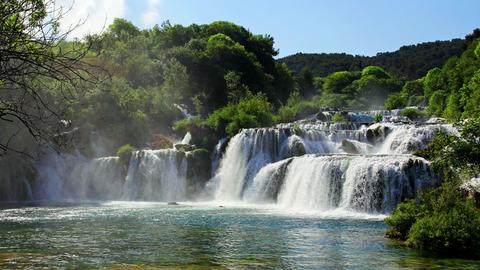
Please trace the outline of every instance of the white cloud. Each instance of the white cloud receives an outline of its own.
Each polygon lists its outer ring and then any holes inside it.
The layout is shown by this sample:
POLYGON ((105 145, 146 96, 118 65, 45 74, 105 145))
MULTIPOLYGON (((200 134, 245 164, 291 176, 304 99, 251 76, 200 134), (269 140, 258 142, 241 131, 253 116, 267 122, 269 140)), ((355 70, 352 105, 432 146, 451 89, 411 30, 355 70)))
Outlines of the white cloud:
POLYGON ((151 26, 158 22, 159 15, 158 10, 158 8, 160 4, 160 0, 148 0, 148 3, 147 10, 142 14, 141 19, 145 27, 146 26, 151 26))
MULTIPOLYGON (((114 18, 123 17, 126 7, 125 0, 56 0, 56 6, 58 7, 62 6, 64 12, 69 11, 62 19, 60 28, 62 32, 68 31, 70 29, 81 23, 81 25, 77 27, 70 33, 69 37, 81 38, 88 34, 100 32, 113 22, 114 18)), ((158 0, 150 0, 148 1, 158 2, 158 0)))

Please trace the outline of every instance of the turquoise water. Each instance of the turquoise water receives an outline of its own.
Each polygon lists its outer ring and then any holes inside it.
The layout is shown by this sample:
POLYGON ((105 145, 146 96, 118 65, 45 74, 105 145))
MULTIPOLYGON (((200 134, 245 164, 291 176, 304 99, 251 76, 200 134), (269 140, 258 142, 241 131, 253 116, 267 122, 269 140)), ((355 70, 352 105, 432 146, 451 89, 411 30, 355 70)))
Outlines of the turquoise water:
POLYGON ((399 246, 384 237, 385 225, 380 217, 364 218, 352 217, 309 215, 297 213, 287 213, 273 209, 250 207, 220 207, 213 205, 189 205, 170 206, 160 203, 93 203, 81 204, 14 206, 3 206, 0 210, 0 269, 45 268, 72 268, 139 269, 143 268, 158 269, 361 269, 480 269, 480 262, 468 260, 436 259, 399 246))

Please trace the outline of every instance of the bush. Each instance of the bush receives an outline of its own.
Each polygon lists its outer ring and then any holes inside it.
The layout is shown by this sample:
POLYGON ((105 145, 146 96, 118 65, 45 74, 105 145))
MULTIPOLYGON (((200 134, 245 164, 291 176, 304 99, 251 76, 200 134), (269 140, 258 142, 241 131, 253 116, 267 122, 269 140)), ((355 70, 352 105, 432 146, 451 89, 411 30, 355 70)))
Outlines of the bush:
POLYGON ((348 120, 345 116, 338 112, 334 114, 332 118, 332 122, 337 123, 344 123, 348 122, 348 120))
POLYGON ((404 108, 406 105, 406 100, 404 96, 400 93, 394 93, 389 96, 385 102, 384 107, 388 110, 404 108))
POLYGON ((295 104, 291 105, 287 105, 280 108, 278 112, 279 117, 281 122, 290 122, 308 117, 318 112, 320 107, 313 101, 300 101, 295 104))
POLYGON ((404 241, 407 246, 442 254, 462 256, 478 255, 478 248, 480 248, 480 213, 474 206, 473 202, 462 195, 460 191, 458 182, 445 182, 441 187, 421 192, 418 201, 409 200, 398 205, 390 217, 386 218, 385 221, 390 227, 386 233, 388 237, 404 241))
POLYGON ((181 132, 185 132, 192 128, 192 127, 196 127, 200 126, 204 124, 204 120, 198 117, 195 117, 191 118, 186 118, 175 122, 172 128, 175 131, 181 132))
POLYGON ((403 241, 407 240, 408 234, 410 229, 415 222, 419 211, 416 204, 415 200, 408 200, 398 205, 390 217, 387 217, 385 220, 386 224, 390 226, 390 228, 386 233, 388 237, 398 239, 403 241))
POLYGON ((376 114, 374 118, 374 121, 377 123, 381 122, 383 119, 383 115, 381 114, 376 114))
POLYGON ((417 109, 413 108, 406 108, 401 112, 401 116, 402 115, 410 119, 411 120, 416 120, 426 115, 422 112, 417 109))
POLYGON ((442 254, 466 256, 467 255, 478 255, 478 250, 480 247, 480 215, 471 201, 463 201, 455 202, 454 208, 447 212, 434 213, 432 216, 426 216, 416 221, 412 226, 409 232, 409 236, 406 244, 409 246, 442 254))
POLYGON ((273 112, 273 106, 268 101, 265 95, 259 92, 255 95, 248 93, 246 97, 242 98, 239 103, 234 104, 230 104, 213 112, 207 119, 207 124, 218 133, 225 133, 230 136, 234 136, 240 129, 266 126, 270 126, 277 120, 273 112))
POLYGON ((121 164, 125 164, 128 163, 129 160, 133 151, 135 150, 135 148, 129 144, 126 144, 118 148, 117 153, 117 155, 121 164))

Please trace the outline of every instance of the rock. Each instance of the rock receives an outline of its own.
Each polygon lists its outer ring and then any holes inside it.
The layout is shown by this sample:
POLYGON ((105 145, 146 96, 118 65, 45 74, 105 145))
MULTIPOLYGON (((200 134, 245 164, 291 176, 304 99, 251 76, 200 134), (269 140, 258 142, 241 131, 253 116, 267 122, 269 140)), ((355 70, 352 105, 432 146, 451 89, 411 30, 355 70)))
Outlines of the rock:
POLYGON ((473 178, 470 180, 461 185, 460 188, 461 191, 465 196, 473 199, 477 208, 480 207, 480 176, 476 178, 473 178))
POLYGON ((196 146, 195 145, 185 144, 175 144, 174 146, 176 150, 186 152, 192 151, 196 149, 196 146))
POLYGON ((316 114, 316 118, 320 121, 322 122, 326 122, 330 121, 331 117, 328 113, 322 112, 320 112, 316 114))
POLYGON ((344 151, 350 154, 358 154, 360 153, 359 149, 357 149, 356 145, 349 140, 345 139, 343 141, 342 139, 341 147, 344 151))
POLYGON ((151 143, 152 149, 169 149, 173 148, 173 144, 169 139, 164 136, 160 134, 154 134, 151 143))
POLYGON ((186 153, 187 163, 187 181, 191 194, 196 194, 202 190, 210 178, 211 176, 211 159, 210 152, 205 149, 197 149, 186 153))
POLYGON ((391 131, 389 127, 381 125, 376 126, 378 127, 367 129, 366 136, 369 143, 374 144, 375 144, 384 140, 386 137, 391 131))
POLYGON ((446 119, 438 117, 433 117, 429 118, 426 122, 428 124, 443 124, 447 123, 446 119))
POLYGON ((298 136, 297 135, 293 135, 288 138, 288 145, 289 149, 288 153, 288 157, 299 156, 301 156, 306 154, 306 150, 302 139, 298 136))
POLYGON ((176 202, 168 202, 167 205, 172 205, 172 206, 176 205, 180 205, 176 202))

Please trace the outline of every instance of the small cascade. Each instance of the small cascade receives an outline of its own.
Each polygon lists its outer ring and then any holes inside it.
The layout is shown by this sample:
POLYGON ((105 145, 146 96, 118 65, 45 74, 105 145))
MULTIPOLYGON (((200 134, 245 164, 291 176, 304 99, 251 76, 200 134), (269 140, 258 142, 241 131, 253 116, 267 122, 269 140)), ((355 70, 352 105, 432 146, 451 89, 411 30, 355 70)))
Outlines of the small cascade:
POLYGON ((189 144, 192 138, 191 133, 189 132, 187 132, 183 138, 181 142, 181 144, 189 144))
POLYGON ((187 188, 187 162, 184 153, 169 149, 167 150, 146 150, 134 152, 130 160, 127 176, 125 182, 123 195, 122 199, 127 200, 158 201, 181 201, 187 198, 186 190, 187 188))

